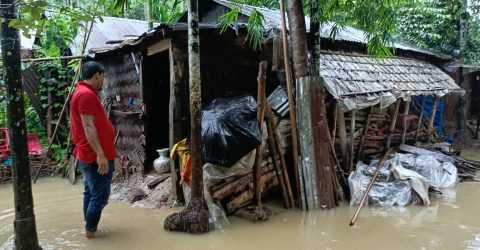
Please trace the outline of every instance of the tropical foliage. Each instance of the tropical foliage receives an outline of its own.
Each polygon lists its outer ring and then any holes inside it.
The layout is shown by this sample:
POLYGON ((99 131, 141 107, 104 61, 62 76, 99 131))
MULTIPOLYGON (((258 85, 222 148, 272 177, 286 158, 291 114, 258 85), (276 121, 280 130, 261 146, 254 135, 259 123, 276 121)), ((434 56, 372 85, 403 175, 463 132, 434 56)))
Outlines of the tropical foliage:
MULTIPOLYGON (((354 26, 366 31, 368 42, 368 51, 372 54, 385 56, 393 54, 388 48, 388 44, 395 39, 401 38, 420 47, 450 54, 459 54, 459 19, 463 16, 467 21, 467 39, 465 53, 466 62, 476 64, 480 59, 480 21, 478 17, 480 13, 480 1, 472 1, 467 13, 462 13, 461 0, 315 0, 319 7, 318 12, 310 17, 322 23, 332 22, 335 26, 330 36, 335 36, 337 32, 345 26, 354 26)), ((20 18, 9 23, 20 29, 25 36, 35 35, 39 40, 33 56, 40 57, 55 57, 67 54, 67 50, 80 30, 87 28, 85 24, 101 16, 116 16, 144 20, 151 16, 152 21, 164 23, 176 22, 186 11, 184 0, 101 0, 97 1, 85 0, 24 0, 19 2, 20 18)), ((63 103, 67 84, 72 81, 72 69, 77 61, 69 65, 62 64, 60 60, 36 65, 42 77, 40 84, 40 94, 45 107, 48 93, 53 96, 54 113, 58 114, 58 109, 63 103)), ((262 47, 264 18, 262 13, 254 10, 248 21, 248 31, 247 42, 254 48, 262 47)), ((241 12, 241 4, 219 19, 224 31, 238 20, 241 12)), ((232 0, 233 2, 274 9, 279 9, 279 0, 232 0)), ((35 117, 33 109, 27 102, 27 112, 30 130, 43 134, 38 117, 35 117)), ((5 126, 5 105, 2 102, 0 112, 0 126, 5 126)), ((310 13, 310 0, 303 1, 306 13, 310 13)))
POLYGON ((458 0, 451 1, 439 0, 424 0, 407 5, 400 9, 398 28, 398 36, 420 47, 458 56, 463 52, 466 63, 478 64, 480 57, 480 23, 478 17, 473 13, 478 13, 480 3, 472 1, 473 5, 466 7, 467 12, 462 13, 462 1, 458 0), (466 22, 466 47, 464 51, 460 51, 460 20, 463 16, 466 22))

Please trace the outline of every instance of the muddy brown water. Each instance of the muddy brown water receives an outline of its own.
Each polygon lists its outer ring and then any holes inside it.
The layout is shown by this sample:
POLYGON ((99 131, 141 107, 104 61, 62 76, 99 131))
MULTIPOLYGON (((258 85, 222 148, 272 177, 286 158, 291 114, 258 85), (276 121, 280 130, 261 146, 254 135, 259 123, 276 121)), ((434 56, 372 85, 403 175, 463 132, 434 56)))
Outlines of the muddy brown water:
MULTIPOLYGON (((163 231, 162 220, 174 210, 166 209, 157 210, 131 207, 127 204, 111 203, 104 212, 99 238, 92 240, 84 240, 81 207, 82 185, 73 186, 63 179, 41 179, 34 187, 35 207, 39 236, 43 249, 78 249, 113 250, 154 249, 182 250, 191 249, 230 250, 244 249, 253 250, 259 249, 292 250, 303 249, 307 250, 332 249, 480 249, 480 183, 461 183, 454 192, 448 192, 442 199, 433 199, 431 207, 420 207, 412 206, 407 208, 385 209, 366 208, 362 212, 356 226, 350 228, 348 224, 354 209, 344 205, 334 210, 309 212, 291 211, 276 208, 277 212, 268 222, 253 224, 237 218, 232 218, 230 224, 226 228, 205 235, 195 236, 163 231)), ((0 249, 11 249, 14 216, 12 201, 12 188, 8 185, 0 186, 0 249)))

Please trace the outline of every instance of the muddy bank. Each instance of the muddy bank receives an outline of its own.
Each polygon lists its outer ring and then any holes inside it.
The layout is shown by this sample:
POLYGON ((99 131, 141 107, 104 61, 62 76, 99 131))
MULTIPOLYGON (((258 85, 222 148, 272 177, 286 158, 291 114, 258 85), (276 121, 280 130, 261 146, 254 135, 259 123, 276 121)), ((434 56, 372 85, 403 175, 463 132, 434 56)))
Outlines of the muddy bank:
POLYGON ((140 174, 132 175, 127 181, 113 183, 112 187, 112 191, 110 199, 113 201, 131 203, 133 207, 150 208, 161 208, 167 205, 172 185, 169 174, 163 175, 148 175, 144 177, 140 174), (156 180, 160 180, 160 183, 156 183, 156 180))

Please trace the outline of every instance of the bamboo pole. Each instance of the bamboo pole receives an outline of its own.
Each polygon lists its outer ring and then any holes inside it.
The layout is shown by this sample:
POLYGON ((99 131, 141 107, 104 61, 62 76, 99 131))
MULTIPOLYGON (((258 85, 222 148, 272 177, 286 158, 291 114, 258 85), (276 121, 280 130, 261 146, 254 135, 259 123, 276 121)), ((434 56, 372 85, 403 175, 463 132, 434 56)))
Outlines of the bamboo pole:
POLYGON ((274 115, 271 109, 267 109, 267 116, 269 123, 272 127, 272 135, 274 139, 274 145, 279 155, 284 181, 287 189, 287 193, 289 198, 289 203, 291 204, 291 208, 295 206, 295 202, 291 184, 290 181, 289 175, 285 158, 284 153, 280 145, 280 140, 279 136, 277 132, 277 127, 273 119, 274 115))
POLYGON ((333 106, 334 104, 333 113, 334 113, 333 118, 333 123, 331 128, 330 136, 331 134, 331 138, 333 141, 333 145, 334 143, 336 138, 337 122, 338 115, 337 114, 339 109, 338 108, 338 103, 335 99, 333 106))
POLYGON ((345 119, 345 115, 344 111, 339 108, 338 111, 337 116, 337 123, 338 135, 340 143, 340 151, 343 164, 343 170, 347 171, 348 169, 348 160, 347 143, 348 145, 347 139, 346 124, 345 119))
POLYGON ((399 100, 397 100, 393 117, 391 121, 391 122, 388 133, 386 148, 389 149, 390 149, 391 145, 391 143, 397 120, 399 112, 400 105, 401 101, 399 100))
POLYGON ((409 100, 405 102, 404 109, 405 109, 403 115, 402 124, 403 122, 403 128, 401 140, 401 144, 405 144, 406 140, 407 124, 407 117, 409 113, 410 105, 410 100, 409 100))
POLYGON ((428 130, 428 141, 431 142, 432 142, 434 133, 434 123, 436 115, 437 107, 438 109, 439 97, 435 95, 434 102, 432 110, 432 113, 429 121, 428 130))
MULTIPOLYGON (((79 80, 82 64, 81 60, 76 70, 76 72, 74 78, 72 82, 65 101, 63 105, 62 109, 56 123, 55 128, 52 135, 52 138, 56 138, 55 137, 58 131, 61 120, 62 120, 65 113, 72 94, 75 88, 75 83, 79 80)), ((49 143, 41 165, 37 169, 37 171, 34 177, 33 183, 36 183, 38 179, 40 172, 44 165, 52 148, 54 139, 49 142, 49 143)), ((84 54, 86 47, 92 31, 95 20, 92 20, 90 26, 88 30, 89 31, 85 33, 82 47, 81 54, 84 54)), ((98 9, 98 5, 97 3, 97 7, 98 9)))
POLYGON ((363 158, 363 151, 364 145, 367 135, 370 125, 373 113, 373 108, 374 108, 373 106, 368 109, 368 113, 367 117, 362 134, 359 145, 358 150, 357 148, 356 159, 358 160, 362 158, 363 158))
POLYGON ((423 122, 423 120, 425 112, 425 106, 426 98, 424 95, 422 98, 421 109, 419 119, 417 125, 417 127, 415 137, 415 144, 418 140, 418 138, 423 122))
POLYGON ((379 171, 382 167, 387 157, 392 153, 392 149, 388 149, 386 153, 384 155, 379 162, 374 174, 359 204, 351 220, 349 225, 352 226, 356 223, 357 220, 360 212, 368 196, 368 194, 372 188, 376 180, 379 173, 379 171))
POLYGON ((356 110, 352 110, 351 115, 351 125, 350 134, 350 138, 349 161, 349 171, 351 171, 354 169, 355 153, 354 148, 355 150, 355 136, 356 110))
POLYGON ((48 142, 50 143, 55 138, 52 138, 52 96, 50 91, 48 91, 48 102, 47 113, 46 122, 46 126, 48 142))
POLYGON ((283 171, 282 162, 280 159, 280 153, 277 151, 275 139, 273 126, 274 120, 273 122, 272 112, 270 108, 267 103, 266 111, 267 117, 267 121, 268 137, 269 147, 271 154, 273 166, 274 166, 278 181, 279 181, 285 208, 290 209, 293 204, 291 204, 286 185, 284 176, 285 174, 283 171), (278 158, 281 162, 277 161, 278 158), (279 165, 280 162, 280 166, 279 165))
POLYGON ((54 57, 36 58, 22 59, 21 61, 25 63, 29 63, 42 62, 60 60, 68 60, 81 59, 85 58, 85 57, 82 52, 82 55, 74 56, 64 56, 54 57))
POLYGON ((284 0, 280 0, 281 23, 282 29, 283 50, 284 58, 284 63, 286 78, 289 107, 290 121, 291 125, 292 147, 294 171, 296 182, 296 191, 297 205, 300 205, 302 194, 300 183, 301 183, 299 169, 298 131, 297 129, 294 93, 292 78, 292 74, 291 69, 289 63, 288 42, 287 33, 285 11, 285 5, 284 0))
MULTIPOLYGON (((257 110, 257 118, 262 139, 263 143, 263 123, 265 115, 266 105, 266 96, 265 92, 266 84, 266 78, 267 62, 262 60, 259 65, 259 71, 257 80, 258 82, 257 110)), ((262 207, 262 199, 261 195, 262 193, 260 180, 261 178, 261 173, 262 151, 262 142, 256 149, 255 163, 253 168, 254 178, 254 182, 255 198, 257 207, 260 208, 262 207)))

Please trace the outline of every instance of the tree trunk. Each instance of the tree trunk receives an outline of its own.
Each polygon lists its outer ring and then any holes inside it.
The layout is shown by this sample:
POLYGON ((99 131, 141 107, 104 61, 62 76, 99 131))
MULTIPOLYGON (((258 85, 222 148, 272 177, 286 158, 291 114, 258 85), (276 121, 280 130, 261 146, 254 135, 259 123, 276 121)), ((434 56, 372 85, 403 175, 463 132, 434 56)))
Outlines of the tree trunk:
POLYGON ((291 126, 291 132, 293 164, 295 179, 295 198, 298 206, 304 206, 303 186, 303 182, 301 176, 301 164, 299 160, 298 133, 296 118, 297 118, 295 101, 294 94, 294 86, 293 88, 291 69, 289 60, 287 32, 286 24, 285 9, 285 0, 280 0, 280 6, 282 25, 283 56, 287 86, 288 99, 289 107, 289 115, 291 126))
POLYGON ((10 141, 11 153, 13 161, 13 181, 15 213, 14 229, 15 233, 15 249, 20 250, 32 250, 41 249, 38 243, 38 239, 35 221, 31 182, 31 176, 28 156, 27 137, 27 133, 25 121, 25 115, 21 74, 20 41, 18 30, 9 26, 9 21, 18 18, 16 2, 12 0, 1 0, 0 3, 3 7, 0 10, 2 19, 1 24, 1 43, 2 57, 5 73, 5 80, 7 87, 7 112, 10 141))
MULTIPOLYGON (((330 183, 335 180, 329 179, 331 175, 325 173, 331 171, 331 163, 334 162, 328 141, 330 137, 327 125, 315 126, 315 132, 313 128, 312 109, 317 113, 315 125, 322 124, 326 115, 325 103, 323 99, 317 101, 318 107, 312 108, 312 92, 320 87, 319 61, 320 55, 320 42, 318 22, 313 24, 311 44, 313 48, 311 55, 312 60, 309 66, 308 61, 308 52, 306 26, 302 0, 288 0, 288 17, 291 34, 295 75, 297 82, 297 92, 298 102, 297 104, 301 147, 300 145, 302 171, 304 184, 305 206, 302 206, 303 209, 314 209, 324 205, 321 196, 330 190, 325 190, 323 182, 330 183), (315 145, 314 140, 314 135, 316 135, 315 141, 323 137, 322 143, 315 145), (317 157, 325 162, 316 161, 317 157)), ((317 3, 312 3, 311 9, 315 11, 319 8, 317 3)))
POLYGON ((149 30, 153 28, 153 0, 146 0, 145 5, 145 18, 148 23, 148 28, 149 30))
POLYGON ((191 200, 185 209, 181 212, 172 214, 165 219, 164 226, 165 230, 185 232, 195 234, 205 233, 209 231, 209 225, 208 221, 209 215, 204 202, 203 191, 203 173, 201 155, 201 99, 201 83, 200 60, 199 18, 198 17, 198 0, 188 0, 188 38, 189 60, 189 75, 190 97, 190 111, 191 131, 190 144, 192 171, 191 200))
MULTIPOLYGON (((459 96, 456 107, 456 122, 457 132, 455 136, 455 148, 458 150, 462 150, 464 146, 465 142, 465 129, 467 120, 466 111, 466 96, 459 96)), ((465 64, 465 57, 467 53, 468 22, 468 0, 461 0, 461 6, 459 20, 459 38, 460 60, 460 64, 465 64)), ((459 68, 459 83, 460 87, 465 88, 467 87, 465 82, 463 66, 459 68)))

